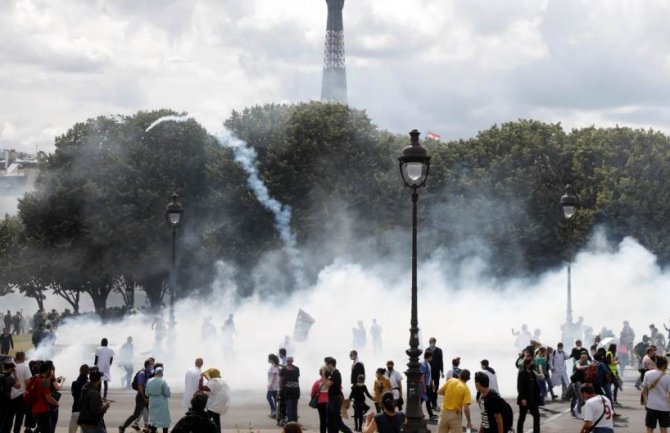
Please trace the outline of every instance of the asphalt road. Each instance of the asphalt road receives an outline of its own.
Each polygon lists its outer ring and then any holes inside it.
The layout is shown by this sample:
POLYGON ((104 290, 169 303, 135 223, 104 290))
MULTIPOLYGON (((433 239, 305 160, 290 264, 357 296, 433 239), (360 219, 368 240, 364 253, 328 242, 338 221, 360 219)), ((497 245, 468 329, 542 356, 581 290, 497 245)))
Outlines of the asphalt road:
MULTIPOLYGON (((233 391, 230 408, 227 414, 221 418, 222 428, 227 432, 236 433, 245 432, 254 433, 277 432, 281 430, 268 416, 269 411, 264 392, 233 391)), ((623 416, 616 420, 614 431, 636 433, 644 431, 644 411, 639 402, 639 392, 633 387, 634 375, 632 371, 626 377, 624 391, 619 393, 620 406, 614 409, 623 416)), ((556 401, 548 404, 541 412, 542 421, 541 428, 542 433, 554 433, 579 432, 582 421, 570 416, 569 403, 556 401)), ((108 398, 115 401, 105 417, 105 421, 110 433, 118 433, 117 427, 131 414, 134 407, 134 393, 130 391, 110 390, 108 398)), ((299 401, 299 417, 305 431, 318 432, 318 416, 315 410, 308 406, 308 399, 304 398, 299 401)), ((62 398, 61 409, 57 431, 59 433, 65 433, 70 419, 71 396, 65 391, 62 398)), ((170 401, 173 425, 184 413, 181 404, 181 394, 174 394, 170 401)), ((473 404, 472 411, 473 426, 479 427, 479 408, 473 404)), ((528 417, 524 426, 526 431, 531 432, 532 418, 528 417)), ((438 427, 435 423, 427 425, 431 431, 436 432, 438 427)), ((509 401, 515 411, 515 424, 517 415, 515 402, 509 401)), ((353 429, 353 419, 351 418, 345 422, 353 429)), ((133 429, 128 429, 127 433, 132 433, 133 429)))

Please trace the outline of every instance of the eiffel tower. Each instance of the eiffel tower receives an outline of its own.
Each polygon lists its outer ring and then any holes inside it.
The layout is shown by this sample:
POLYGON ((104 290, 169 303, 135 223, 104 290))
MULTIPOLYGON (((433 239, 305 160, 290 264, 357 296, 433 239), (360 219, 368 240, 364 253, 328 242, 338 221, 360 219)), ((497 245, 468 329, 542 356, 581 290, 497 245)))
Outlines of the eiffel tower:
POLYGON ((321 101, 328 102, 347 103, 347 93, 345 59, 344 37, 342 11, 344 4, 344 0, 326 0, 328 8, 328 12, 324 56, 324 61, 321 96, 321 101))

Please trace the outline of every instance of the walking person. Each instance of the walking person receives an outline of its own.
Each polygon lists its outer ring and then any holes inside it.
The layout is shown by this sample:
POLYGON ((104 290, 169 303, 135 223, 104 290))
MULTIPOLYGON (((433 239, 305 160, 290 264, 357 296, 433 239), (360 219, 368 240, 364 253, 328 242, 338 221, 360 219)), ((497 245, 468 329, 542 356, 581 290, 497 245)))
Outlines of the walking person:
POLYGON ((394 369, 394 363, 392 360, 388 360, 386 366, 387 366, 386 375, 391 385, 393 395, 395 399, 398 410, 402 412, 402 407, 404 402, 402 398, 402 375, 398 371, 394 369))
POLYGON ((494 391, 499 394, 500 392, 498 385, 496 373, 494 369, 490 367, 488 359, 483 359, 480 363, 481 371, 488 376, 489 380, 489 386, 488 384, 489 389, 494 391))
POLYGON ((204 363, 203 358, 197 358, 194 363, 194 366, 185 373, 184 388, 182 399, 182 406, 185 411, 189 409, 190 402, 193 396, 199 389, 202 376, 202 367, 204 363))
POLYGON ((363 425, 363 421, 365 414, 370 408, 365 402, 366 395, 371 401, 373 398, 370 394, 365 384, 365 379, 364 375, 359 375, 357 379, 357 383, 351 386, 351 391, 348 400, 353 401, 354 411, 354 419, 355 427, 354 431, 361 432, 363 425))
POLYGON ((572 386, 574 391, 572 396, 570 405, 571 415, 574 417, 578 417, 577 412, 581 414, 581 410, 584 403, 581 399, 580 391, 581 387, 586 381, 585 375, 590 363, 588 359, 588 353, 585 349, 581 352, 581 356, 577 363, 573 367, 573 373, 571 377, 572 386))
POLYGON ((129 335, 126 342, 121 346, 119 355, 120 357, 120 364, 126 373, 125 378, 126 385, 126 389, 132 389, 132 382, 134 370, 133 365, 134 347, 133 342, 133 338, 129 335))
POLYGON ((266 398, 270 407, 270 418, 276 418, 277 400, 279 389, 279 374, 280 370, 279 365, 279 359, 277 355, 273 354, 268 354, 268 362, 270 366, 267 373, 267 389, 266 398))
POLYGON ((104 386, 102 399, 106 401, 108 390, 108 382, 111 381, 111 366, 113 361, 114 353, 112 349, 108 347, 108 341, 106 337, 101 340, 101 346, 96 351, 94 364, 103 375, 102 379, 104 386))
POLYGON ((342 385, 342 378, 340 373, 336 366, 336 359, 328 356, 325 360, 325 365, 328 372, 328 377, 326 384, 328 388, 328 404, 327 408, 328 416, 328 433, 336 433, 339 431, 346 433, 352 433, 350 428, 343 423, 341 416, 341 409, 343 400, 342 385))
POLYGON ((519 414, 516 432, 524 432, 523 427, 527 412, 531 414, 533 418, 533 433, 540 433, 540 423, 539 404, 541 400, 539 385, 534 370, 534 363, 532 357, 528 357, 523 360, 523 369, 519 371, 517 378, 517 393, 518 391, 517 403, 519 406, 519 414))
POLYGON ((365 433, 373 433, 377 432, 382 433, 396 433, 401 432, 406 423, 406 418, 403 412, 396 410, 395 399, 392 393, 388 392, 382 396, 381 402, 382 412, 377 414, 369 413, 367 417, 367 423, 364 430, 365 433))
POLYGON ((79 425, 78 420, 79 420, 81 396, 85 385, 89 383, 89 376, 90 370, 87 364, 80 365, 79 374, 76 380, 71 383, 71 392, 73 400, 71 416, 68 433, 76 433, 79 425))
POLYGON ((125 429, 133 423, 133 429, 140 430, 138 424, 139 419, 143 412, 148 406, 149 401, 145 393, 145 387, 147 383, 153 375, 154 371, 153 372, 154 360, 150 358, 145 361, 143 370, 139 371, 133 380, 133 384, 136 384, 135 406, 133 412, 119 428, 119 433, 124 433, 125 429))
MULTIPOLYGON (((587 383, 580 388, 580 396, 585 401, 584 408, 584 422, 582 426, 581 432, 606 433, 614 433, 613 417, 614 413, 611 403, 608 399, 601 395, 597 395, 591 384, 587 383)), ((647 429, 648 433, 654 430, 647 429)))
POLYGON ((221 433, 221 425, 220 416, 226 414, 228 410, 230 399, 230 390, 228 386, 221 377, 221 374, 219 370, 215 368, 211 368, 202 373, 203 376, 207 381, 203 388, 208 393, 207 411, 217 427, 217 432, 221 433))
POLYGON ((14 344, 12 336, 10 332, 9 327, 5 327, 0 337, 0 355, 9 355, 9 351, 14 349, 14 344))
POLYGON ((365 376, 365 368, 363 363, 358 357, 358 352, 355 350, 351 350, 349 356, 352 361, 351 374, 350 382, 352 386, 357 384, 359 375, 365 376))
POLYGON ((562 342, 557 343, 557 350, 552 353, 551 366, 551 387, 561 385, 561 399, 565 400, 566 393, 569 386, 570 382, 567 372, 566 362, 569 357, 564 350, 564 346, 562 342))
POLYGON ((382 396, 389 391, 392 395, 392 390, 391 383, 385 375, 386 370, 383 368, 378 368, 376 371, 376 378, 373 387, 373 391, 376 413, 380 413, 382 410, 382 396))
POLYGON ((316 398, 316 407, 319 417, 319 433, 327 433, 328 419, 327 409, 328 401, 328 388, 326 384, 325 371, 325 367, 321 367, 319 370, 319 377, 312 386, 310 395, 311 399, 316 398))
POLYGON ((440 387, 440 379, 444 377, 444 366, 442 349, 436 346, 436 337, 429 337, 429 347, 426 349, 431 352, 431 357, 430 361, 432 386, 429 389, 429 398, 430 404, 433 410, 437 410, 437 391, 440 387))
POLYGON ((645 423, 647 433, 652 433, 658 424, 661 433, 666 433, 669 426, 670 428, 670 404, 668 397, 670 394, 670 376, 667 375, 668 359, 664 356, 655 356, 655 369, 646 372, 643 382, 642 394, 644 406, 646 410, 645 423))
POLYGON ((158 367, 154 372, 154 377, 148 381, 145 392, 149 400, 149 414, 152 433, 156 433, 158 428, 162 428, 163 433, 167 433, 170 426, 169 398, 171 395, 170 389, 167 383, 163 378, 164 372, 163 367, 158 367))
POLYGON ((490 388, 489 377, 484 371, 475 373, 474 381, 477 392, 480 394, 479 404, 481 416, 481 423, 479 433, 507 433, 504 429, 503 410, 503 403, 499 394, 490 388))
POLYGON ((109 401, 103 402, 100 391, 101 385, 101 380, 104 374, 99 371, 92 371, 89 375, 89 382, 83 387, 81 397, 79 404, 79 409, 78 424, 81 429, 82 433, 106 433, 106 430, 103 418, 110 405, 109 401))
POLYGON ((472 401, 471 394, 467 384, 470 378, 470 371, 464 368, 460 373, 458 378, 453 377, 447 380, 438 391, 438 394, 443 396, 443 401, 438 422, 438 433, 462 433, 462 415, 464 412, 467 422, 466 426, 468 430, 472 429, 472 425, 470 411, 470 405, 472 401))
POLYGON ((14 414, 14 420, 13 433, 20 433, 25 418, 29 409, 29 408, 24 399, 23 394, 26 389, 26 385, 32 376, 30 369, 26 362, 26 357, 24 351, 20 351, 15 354, 14 360, 16 375, 20 385, 18 389, 14 387, 11 391, 11 396, 12 407, 14 414))
POLYGON ((432 380, 432 374, 430 362, 432 358, 432 352, 427 349, 424 352, 424 361, 420 364, 421 378, 421 392, 420 399, 425 402, 429 420, 433 421, 437 420, 437 416, 434 415, 431 402, 430 396, 437 393, 433 389, 434 383, 432 380))

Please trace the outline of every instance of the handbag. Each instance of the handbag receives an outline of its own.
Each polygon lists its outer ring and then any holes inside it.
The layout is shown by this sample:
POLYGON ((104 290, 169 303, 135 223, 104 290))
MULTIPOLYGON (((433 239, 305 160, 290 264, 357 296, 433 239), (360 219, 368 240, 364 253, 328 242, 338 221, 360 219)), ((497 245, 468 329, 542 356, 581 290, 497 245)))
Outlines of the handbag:
POLYGON ((316 395, 312 396, 309 402, 309 406, 313 408, 317 408, 317 406, 318 394, 314 394, 316 395))

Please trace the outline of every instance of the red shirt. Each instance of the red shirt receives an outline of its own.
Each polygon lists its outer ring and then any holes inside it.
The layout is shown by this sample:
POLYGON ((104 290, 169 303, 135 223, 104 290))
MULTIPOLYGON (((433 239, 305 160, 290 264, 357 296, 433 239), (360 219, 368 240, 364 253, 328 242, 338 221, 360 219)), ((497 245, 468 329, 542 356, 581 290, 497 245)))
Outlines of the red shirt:
POLYGON ((32 413, 35 414, 43 413, 47 412, 51 410, 51 405, 46 401, 46 396, 50 394, 50 381, 41 377, 36 380, 39 380, 37 392, 38 396, 36 403, 32 407, 32 413))

